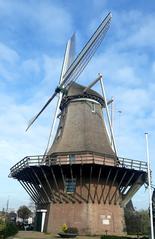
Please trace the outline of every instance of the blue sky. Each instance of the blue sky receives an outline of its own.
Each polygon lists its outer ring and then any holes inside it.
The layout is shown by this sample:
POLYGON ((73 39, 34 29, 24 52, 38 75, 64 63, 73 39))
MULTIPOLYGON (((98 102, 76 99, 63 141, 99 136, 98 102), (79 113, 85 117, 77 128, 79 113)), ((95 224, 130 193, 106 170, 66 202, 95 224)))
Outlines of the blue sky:
MULTIPOLYGON (((9 197, 11 208, 18 208, 20 205, 29 203, 29 197, 16 180, 10 179, 8 177, 10 167, 27 155, 35 155, 43 153, 47 143, 50 123, 54 109, 55 101, 53 101, 49 107, 30 130, 26 133, 25 131, 28 121, 41 107, 51 94, 58 83, 65 46, 72 33, 76 31, 77 43, 77 53, 89 38, 95 29, 108 12, 112 12, 113 17, 111 26, 102 44, 88 66, 77 81, 86 85, 96 77, 99 71, 104 75, 107 94, 109 99, 112 95, 115 99, 115 114, 114 118, 116 139, 119 155, 124 157, 142 160, 146 160, 146 150, 144 133, 149 131, 149 141, 153 180, 155 182, 154 146, 155 130, 154 124, 155 120, 155 111, 154 107, 155 103, 155 33, 154 29, 155 25, 155 5, 154 1, 104 0, 55 1, 23 0, 0 0, 0 113, 0 209, 6 206, 6 202, 9 197), (121 115, 118 111, 122 111, 121 115)), ((148 193, 143 187, 134 199, 134 203, 137 208, 148 208, 148 193)))

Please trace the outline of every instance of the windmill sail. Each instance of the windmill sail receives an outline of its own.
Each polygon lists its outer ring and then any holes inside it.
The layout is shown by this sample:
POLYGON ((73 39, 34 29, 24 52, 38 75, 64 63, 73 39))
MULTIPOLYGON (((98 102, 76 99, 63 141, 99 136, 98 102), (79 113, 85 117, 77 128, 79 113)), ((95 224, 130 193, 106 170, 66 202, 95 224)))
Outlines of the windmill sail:
MULTIPOLYGON (((67 44, 64 56, 64 60, 63 61, 61 73, 60 77, 59 84, 61 84, 63 80, 63 76, 69 67, 73 60, 75 56, 75 34, 73 34, 73 36, 69 40, 67 44)), ((34 122, 44 110, 52 100, 53 100, 57 93, 55 91, 54 94, 49 99, 47 102, 39 112, 36 116, 35 116, 29 121, 28 126, 26 130, 27 131, 34 122)), ((58 98, 57 106, 56 109, 54 119, 58 113, 58 110, 62 97, 61 93, 58 98)), ((54 120, 52 125, 55 125, 54 120)), ((54 128, 54 127, 55 126, 51 127, 54 128)), ((53 133, 53 128, 52 131, 53 133)))
POLYGON ((94 54, 96 50, 101 43, 110 25, 111 19, 112 19, 112 15, 113 14, 109 13, 99 26, 92 36, 81 51, 73 62, 63 76, 63 79, 59 81, 62 81, 56 89, 54 93, 40 111, 31 122, 31 124, 29 124, 26 130, 30 127, 44 110, 55 97, 62 89, 63 88, 70 84, 77 79, 77 78, 81 73, 84 69, 94 54))
POLYGON ((87 65, 94 54, 96 50, 101 43, 110 25, 111 19, 112 19, 112 15, 113 14, 109 13, 99 26, 90 39, 83 48, 68 70, 64 76, 64 79, 63 84, 67 84, 71 82, 72 80, 72 76, 74 79, 75 74, 79 76, 78 71, 81 73, 81 69, 83 70, 85 67, 87 65))
POLYGON ((63 61, 61 73, 60 78, 59 84, 61 84, 62 83, 64 78, 63 77, 66 72, 72 63, 75 57, 75 32, 69 40, 67 44, 64 56, 64 60, 63 61))
MULTIPOLYGON (((69 40, 67 44, 65 52, 64 57, 62 68, 59 84, 63 81, 63 76, 73 61, 75 56, 75 34, 73 34, 71 38, 69 40)), ((51 128, 47 145, 44 155, 46 155, 47 152, 49 147, 51 138, 53 134, 56 122, 57 117, 59 110, 60 105, 62 98, 62 93, 60 92, 57 102, 56 108, 54 114, 51 128)))

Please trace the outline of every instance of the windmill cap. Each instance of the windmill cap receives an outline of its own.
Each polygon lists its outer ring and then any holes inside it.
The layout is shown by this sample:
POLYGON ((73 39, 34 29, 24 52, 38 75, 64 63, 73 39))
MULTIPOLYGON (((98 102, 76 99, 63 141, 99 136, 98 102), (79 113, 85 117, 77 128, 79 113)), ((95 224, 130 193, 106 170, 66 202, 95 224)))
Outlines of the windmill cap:
MULTIPOLYGON (((80 95, 85 94, 84 89, 85 91, 86 86, 84 86, 74 82, 75 83, 72 83, 70 87, 69 86, 67 96, 80 95)), ((99 93, 94 90, 90 89, 88 89, 87 91, 87 95, 88 94, 94 95, 103 99, 103 98, 99 93)))
POLYGON ((75 83, 72 83, 66 91, 67 92, 64 97, 63 97, 61 102, 60 107, 61 110, 65 108, 72 100, 79 99, 83 99, 81 98, 87 99, 85 98, 89 99, 94 100, 99 103, 102 107, 105 107, 105 102, 102 96, 97 92, 91 89, 86 90, 88 91, 83 91, 87 88, 86 87, 81 85, 74 82, 75 83))

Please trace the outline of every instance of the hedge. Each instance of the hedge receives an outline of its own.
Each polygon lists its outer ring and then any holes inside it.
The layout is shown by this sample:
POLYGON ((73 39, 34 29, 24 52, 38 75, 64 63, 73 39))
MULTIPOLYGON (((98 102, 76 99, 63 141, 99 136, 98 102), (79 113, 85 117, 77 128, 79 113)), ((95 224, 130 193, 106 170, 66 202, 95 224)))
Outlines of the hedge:
MULTIPOLYGON (((125 236, 121 236, 107 235, 103 235, 102 234, 101 239, 137 239, 137 237, 131 237, 125 236)), ((149 239, 149 237, 144 236, 140 236, 140 239, 149 239)))
POLYGON ((15 235, 18 231, 18 230, 15 224, 7 222, 4 226, 4 224, 0 226, 0 238, 7 238, 7 237, 15 235))

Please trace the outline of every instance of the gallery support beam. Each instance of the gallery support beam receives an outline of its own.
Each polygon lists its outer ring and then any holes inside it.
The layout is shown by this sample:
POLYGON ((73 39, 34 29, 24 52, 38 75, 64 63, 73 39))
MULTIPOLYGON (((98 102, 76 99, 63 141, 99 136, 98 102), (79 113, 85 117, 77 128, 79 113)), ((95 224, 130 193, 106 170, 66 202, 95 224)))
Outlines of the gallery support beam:
POLYGON ((57 181, 52 167, 50 167, 51 172, 53 177, 56 188, 58 192, 60 199, 61 204, 62 203, 62 199, 61 195, 57 181))
POLYGON ((34 178, 32 173, 27 172, 26 175, 28 181, 30 182, 33 189, 32 189, 36 195, 37 193, 38 195, 39 200, 40 200, 45 203, 47 202, 47 200, 45 196, 44 197, 43 192, 39 186, 38 183, 35 178, 34 178))
POLYGON ((102 198, 103 197, 105 188, 109 181, 109 180, 111 173, 112 169, 110 169, 108 173, 108 175, 105 182, 104 183, 103 188, 102 186, 102 191, 98 202, 100 203, 102 198))
MULTIPOLYGON (((114 185, 117 177, 118 175, 119 170, 117 169, 114 177, 111 184, 109 185, 109 189, 105 199, 104 202, 105 204, 110 194, 111 189, 114 185)), ((109 201, 109 203, 110 203, 110 202, 109 201)))
POLYGON ((28 185, 30 189, 31 187, 31 191, 33 195, 38 199, 36 200, 39 200, 43 202, 45 202, 44 197, 42 201, 42 196, 41 195, 35 186, 33 182, 33 180, 32 175, 27 171, 25 169, 23 174, 24 178, 22 181, 26 183, 27 187, 28 185))
POLYGON ((33 173, 38 181, 39 183, 39 184, 44 192, 47 198, 47 201, 50 202, 51 202, 51 200, 45 188, 44 187, 44 186, 42 182, 33 168, 31 168, 33 173))
POLYGON ((125 177, 127 173, 127 171, 125 171, 122 178, 121 179, 117 187, 116 188, 116 189, 113 194, 109 202, 110 204, 116 195, 125 177))
POLYGON ((128 202, 129 202, 132 197, 139 189, 143 184, 144 182, 142 178, 142 173, 135 182, 130 188, 127 192, 123 197, 123 199, 121 203, 121 206, 125 207, 128 202))
POLYGON ((100 165, 99 170, 96 186, 95 185, 94 199, 93 198, 94 202, 97 195, 98 197, 97 190, 98 186, 100 182, 101 175, 103 166, 101 166, 100 165))
POLYGON ((24 185, 26 184, 20 180, 18 180, 19 182, 29 195, 31 197, 29 198, 33 198, 32 199, 36 204, 38 201, 31 192, 27 186, 28 185, 24 185))
POLYGON ((50 189, 50 192, 53 198, 53 202, 56 202, 54 194, 52 188, 48 179, 45 172, 44 171, 44 170, 41 166, 41 170, 47 184, 49 189, 50 189))

